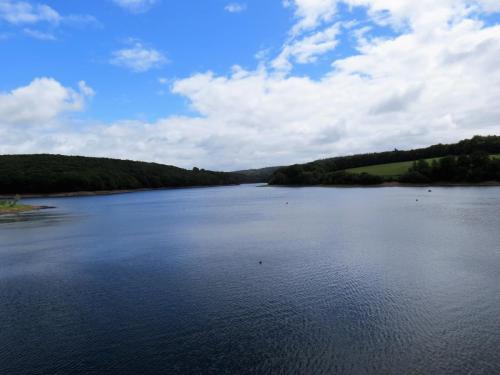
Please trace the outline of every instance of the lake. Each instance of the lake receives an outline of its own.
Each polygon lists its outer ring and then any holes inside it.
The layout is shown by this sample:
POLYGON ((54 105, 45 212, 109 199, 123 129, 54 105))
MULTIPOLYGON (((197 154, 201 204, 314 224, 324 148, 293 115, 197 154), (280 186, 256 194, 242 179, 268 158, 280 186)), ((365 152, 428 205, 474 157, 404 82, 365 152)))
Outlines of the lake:
POLYGON ((500 374, 500 188, 403 188, 281 188, 246 186, 168 190, 108 196, 29 200, 25 203, 53 205, 58 209, 0 218, 0 374, 305 374, 500 374))

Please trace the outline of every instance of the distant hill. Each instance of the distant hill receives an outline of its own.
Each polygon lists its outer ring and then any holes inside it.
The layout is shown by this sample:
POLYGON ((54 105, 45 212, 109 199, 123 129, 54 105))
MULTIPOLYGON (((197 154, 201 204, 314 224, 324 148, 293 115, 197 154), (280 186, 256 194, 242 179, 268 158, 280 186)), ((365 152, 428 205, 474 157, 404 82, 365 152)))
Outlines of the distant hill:
POLYGON ((408 183, 463 182, 472 183, 488 181, 500 181, 500 136, 477 136, 471 139, 448 145, 440 144, 424 148, 406 151, 395 150, 386 152, 362 154, 318 160, 307 164, 299 164, 286 167, 273 167, 245 170, 230 173, 208 171, 196 168, 189 170, 161 164, 103 158, 41 154, 29 155, 0 155, 0 194, 44 194, 89 191, 133 190, 138 189, 177 187, 226 185, 245 183, 268 182, 272 185, 372 185, 392 181, 408 183))
POLYGON ((500 151, 500 136, 476 136, 471 139, 461 141, 454 144, 439 144, 424 148, 406 151, 397 150, 377 153, 360 154, 319 160, 305 164, 299 164, 281 168, 274 172, 269 181, 272 185, 373 185, 391 181, 410 183, 461 182, 473 183, 488 181, 500 181, 500 161, 496 156, 500 151))
POLYGON ((283 167, 267 167, 265 168, 244 170, 232 172, 242 177, 242 182, 251 183, 268 182, 271 177, 272 177, 273 173, 283 167))
POLYGON ((103 158, 41 154, 33 155, 0 155, 0 194, 40 194, 87 191, 128 190, 134 189, 221 185, 237 184, 242 182, 242 177, 232 173, 216 172, 197 169, 189 170, 161 164, 103 158))

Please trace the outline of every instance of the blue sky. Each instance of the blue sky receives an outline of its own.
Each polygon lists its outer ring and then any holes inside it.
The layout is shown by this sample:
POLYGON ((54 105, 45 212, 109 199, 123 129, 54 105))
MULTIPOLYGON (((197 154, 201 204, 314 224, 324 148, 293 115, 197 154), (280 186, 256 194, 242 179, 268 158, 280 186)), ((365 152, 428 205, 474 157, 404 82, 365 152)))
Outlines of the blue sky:
POLYGON ((496 61, 500 51, 500 4, 495 0, 400 0, 248 0, 244 1, 210 0, 113 0, 85 1, 49 0, 32 1, 0 0, 0 49, 3 62, 0 72, 0 153, 51 152, 139 159, 190 167, 194 165, 216 169, 243 168, 308 161, 317 158, 355 152, 422 146, 435 142, 453 141, 479 133, 499 132, 500 114, 495 105, 500 89, 500 73, 496 61))
POLYGON ((53 33, 56 40, 42 41, 19 32, 20 26, 1 23, 0 33, 14 34, 0 45, 4 54, 10 63, 1 72, 1 90, 5 91, 26 84, 34 77, 46 76, 55 77, 64 85, 72 85, 82 77, 99 95, 100 99, 92 102, 86 115, 109 121, 125 118, 145 118, 150 120, 173 113, 184 113, 188 110, 184 99, 168 93, 168 88, 159 84, 158 78, 170 80, 188 76, 194 72, 212 71, 218 74, 227 74, 233 65, 237 64, 252 69, 257 65, 255 54, 262 49, 279 49, 293 21, 289 12, 284 9, 279 1, 253 0, 242 13, 230 13, 224 9, 230 2, 218 0, 203 1, 197 0, 170 1, 164 0, 155 5, 149 12, 133 13, 121 8, 111 1, 74 1, 61 0, 44 2, 62 15, 92 15, 97 20, 84 25, 55 27, 41 24, 35 28, 45 33, 53 33), (139 73, 108 64, 112 51, 125 48, 131 38, 139 40, 147 47, 160 51, 169 60, 159 67, 139 73))

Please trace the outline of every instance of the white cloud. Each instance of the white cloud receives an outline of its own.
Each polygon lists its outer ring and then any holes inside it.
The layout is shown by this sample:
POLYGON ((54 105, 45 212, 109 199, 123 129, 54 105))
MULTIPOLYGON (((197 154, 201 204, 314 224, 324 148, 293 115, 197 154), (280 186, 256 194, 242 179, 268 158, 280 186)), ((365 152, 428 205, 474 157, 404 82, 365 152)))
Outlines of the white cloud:
POLYGON ((292 32, 293 35, 297 35, 301 32, 313 29, 320 25, 322 23, 331 20, 335 14, 338 0, 282 0, 285 7, 295 7, 295 15, 298 20, 297 24, 293 27, 292 32))
POLYGON ((56 24, 60 22, 62 18, 58 12, 49 6, 44 4, 37 4, 33 5, 27 2, 10 0, 0 0, 0 18, 9 23, 17 25, 20 24, 34 24, 40 22, 46 22, 52 24, 56 24))
POLYGON ((153 48, 145 46, 144 44, 136 40, 130 40, 129 42, 131 46, 113 52, 110 61, 111 64, 123 67, 131 70, 135 72, 144 72, 154 68, 158 68, 168 61, 166 57, 159 51, 153 48))
POLYGON ((143 13, 147 11, 159 1, 157 0, 113 0, 115 4, 119 6, 132 13, 143 13))
POLYGON ((100 28, 102 27, 102 25, 94 16, 85 14, 71 14, 63 17, 61 21, 62 24, 71 26, 75 27, 92 26, 100 28))
POLYGON ((43 125, 55 119, 60 115, 66 112, 83 110, 86 99, 94 95, 93 91, 84 81, 80 81, 78 85, 78 90, 65 87, 55 80, 51 78, 37 78, 28 85, 16 89, 7 93, 0 93, 0 123, 3 125, 23 124, 30 125, 43 125))
POLYGON ((36 39, 47 41, 53 41, 57 39, 54 34, 53 34, 49 32, 44 32, 39 30, 28 28, 24 28, 23 30, 25 34, 36 39))
POLYGON ((56 35, 57 29, 63 26, 79 26, 92 25, 96 26, 101 25, 94 16, 76 14, 62 15, 48 5, 23 1, 11 0, 0 0, 0 21, 4 21, 9 24, 14 28, 19 27, 21 32, 30 37, 45 41, 51 41, 57 39, 56 35))
POLYGON ((500 11, 500 3, 496 0, 420 0, 416 1, 404 0, 284 0, 284 6, 295 8, 295 15, 298 20, 292 30, 294 34, 312 29, 332 20, 336 14, 338 5, 342 3, 351 7, 363 7, 367 8, 374 21, 400 27, 407 23, 413 28, 434 27, 444 26, 449 22, 458 21, 475 12, 489 12, 500 11))
POLYGON ((283 71, 290 71, 292 67, 292 60, 300 64, 303 64, 315 62, 319 56, 332 50, 337 46, 338 42, 336 38, 340 31, 340 24, 337 23, 322 30, 307 36, 301 39, 293 39, 284 45, 280 54, 272 62, 273 68, 283 71))
POLYGON ((233 13, 239 13, 244 11, 247 9, 247 5, 244 3, 230 3, 226 5, 224 9, 228 12, 233 13))
POLYGON ((489 12, 500 12, 500 2, 496 0, 480 0, 479 3, 482 9, 483 10, 489 12))

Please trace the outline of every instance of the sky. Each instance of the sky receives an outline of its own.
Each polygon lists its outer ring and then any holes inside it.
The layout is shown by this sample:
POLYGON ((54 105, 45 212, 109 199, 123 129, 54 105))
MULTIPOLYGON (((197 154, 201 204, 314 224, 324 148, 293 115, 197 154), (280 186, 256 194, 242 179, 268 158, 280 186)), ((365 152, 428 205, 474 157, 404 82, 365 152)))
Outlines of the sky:
POLYGON ((476 135, 500 134, 500 0, 72 0, 34 1, 0 0, 0 154, 50 153, 120 158, 226 171, 306 162, 322 158, 364 152, 412 148, 456 141, 476 135))

